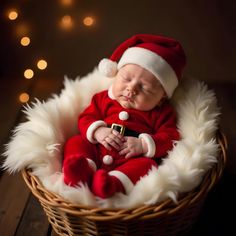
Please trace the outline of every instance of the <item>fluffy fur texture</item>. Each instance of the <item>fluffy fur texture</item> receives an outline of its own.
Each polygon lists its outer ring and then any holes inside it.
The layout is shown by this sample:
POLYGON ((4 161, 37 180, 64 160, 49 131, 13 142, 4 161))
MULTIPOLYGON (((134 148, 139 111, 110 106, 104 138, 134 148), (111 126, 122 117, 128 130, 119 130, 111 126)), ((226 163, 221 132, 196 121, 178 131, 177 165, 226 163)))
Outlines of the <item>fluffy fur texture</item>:
POLYGON ((12 173, 27 168, 31 168, 33 172, 42 182, 47 189, 60 195, 66 199, 74 203, 103 207, 134 207, 144 204, 153 204, 169 198, 176 202, 179 193, 190 191, 200 183, 204 174, 215 163, 218 149, 215 138, 215 132, 218 126, 218 121, 219 111, 214 93, 203 83, 195 80, 185 80, 177 90, 172 100, 173 104, 176 108, 179 119, 178 124, 182 139, 174 144, 173 150, 168 153, 168 155, 158 169, 154 168, 136 184, 133 190, 128 196, 120 193, 109 199, 102 200, 94 197, 86 185, 75 188, 66 186, 63 181, 62 166, 61 168, 63 145, 66 139, 77 132, 77 118, 79 113, 88 105, 93 94, 109 87, 113 80, 103 77, 96 68, 92 73, 80 79, 70 80, 66 78, 64 83, 65 87, 62 91, 60 95, 55 95, 46 102, 37 101, 30 106, 26 106, 25 113, 28 120, 15 128, 11 141, 7 144, 5 154, 6 158, 3 167, 12 173))

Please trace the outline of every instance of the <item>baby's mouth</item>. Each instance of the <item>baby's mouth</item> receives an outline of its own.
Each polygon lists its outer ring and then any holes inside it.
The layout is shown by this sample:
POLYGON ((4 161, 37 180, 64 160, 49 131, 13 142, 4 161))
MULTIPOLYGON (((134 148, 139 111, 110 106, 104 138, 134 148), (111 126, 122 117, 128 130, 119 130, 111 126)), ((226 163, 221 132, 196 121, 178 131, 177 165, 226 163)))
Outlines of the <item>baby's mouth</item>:
POLYGON ((124 95, 123 97, 125 101, 127 101, 132 102, 132 98, 128 96, 126 96, 124 95))

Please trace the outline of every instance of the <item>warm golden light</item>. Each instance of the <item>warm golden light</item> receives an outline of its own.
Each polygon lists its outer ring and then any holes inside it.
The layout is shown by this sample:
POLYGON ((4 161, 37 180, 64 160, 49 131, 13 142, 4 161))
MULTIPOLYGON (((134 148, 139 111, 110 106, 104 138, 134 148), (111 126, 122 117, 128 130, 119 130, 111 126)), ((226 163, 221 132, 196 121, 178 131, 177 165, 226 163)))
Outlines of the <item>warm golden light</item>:
POLYGON ((20 38, 27 36, 25 35, 29 35, 29 33, 30 29, 28 24, 24 23, 21 23, 17 24, 15 28, 16 36, 20 38))
POLYGON ((89 16, 87 17, 85 17, 83 21, 84 25, 87 26, 92 26, 94 23, 94 18, 89 16))
POLYGON ((47 62, 44 60, 42 59, 38 61, 37 64, 38 69, 42 70, 46 69, 47 65, 47 62))
POLYGON ((29 69, 26 69, 24 72, 24 77, 27 79, 29 79, 33 78, 34 74, 33 70, 29 69))
POLYGON ((21 93, 19 96, 19 100, 21 103, 25 103, 29 101, 29 94, 24 92, 25 93, 21 93))
POLYGON ((8 14, 8 18, 11 20, 16 20, 18 16, 18 14, 16 10, 11 10, 8 14))
POLYGON ((69 6, 72 5, 73 1, 74 0, 61 0, 61 4, 65 6, 69 6))
POLYGON ((71 16, 70 15, 67 15, 63 16, 60 23, 61 27, 65 29, 69 29, 73 27, 73 20, 71 16))
POLYGON ((20 40, 22 46, 28 46, 30 43, 30 38, 25 36, 26 37, 21 38, 21 42, 20 40))

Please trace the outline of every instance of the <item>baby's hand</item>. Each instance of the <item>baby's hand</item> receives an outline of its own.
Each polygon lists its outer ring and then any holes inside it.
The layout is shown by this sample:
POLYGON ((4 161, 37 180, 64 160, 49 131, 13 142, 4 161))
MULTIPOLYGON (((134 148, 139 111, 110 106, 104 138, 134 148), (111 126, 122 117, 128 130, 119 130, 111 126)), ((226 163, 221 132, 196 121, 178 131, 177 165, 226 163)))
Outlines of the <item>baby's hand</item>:
POLYGON ((119 151, 123 145, 123 143, 125 140, 123 136, 117 131, 110 128, 104 127, 99 127, 94 133, 94 138, 108 150, 111 150, 112 147, 119 151))
POLYGON ((143 154, 145 153, 147 148, 144 142, 142 142, 142 139, 134 137, 125 137, 125 142, 123 144, 122 150, 118 153, 121 155, 125 155, 125 158, 129 158, 135 156, 139 156, 137 155, 143 154))

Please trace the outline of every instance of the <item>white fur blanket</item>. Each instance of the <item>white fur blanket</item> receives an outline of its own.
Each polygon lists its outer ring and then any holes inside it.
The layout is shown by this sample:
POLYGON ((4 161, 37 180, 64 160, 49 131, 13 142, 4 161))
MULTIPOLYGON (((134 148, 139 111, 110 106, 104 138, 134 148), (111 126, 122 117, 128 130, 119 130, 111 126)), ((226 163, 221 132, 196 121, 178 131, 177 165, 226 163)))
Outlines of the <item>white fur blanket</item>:
POLYGON ((109 87, 113 79, 111 79, 101 76, 96 68, 92 73, 80 79, 70 80, 66 78, 64 83, 65 87, 62 91, 60 95, 55 95, 46 102, 37 101, 30 106, 27 106, 24 112, 27 116, 27 121, 18 125, 15 129, 11 140, 7 145, 5 153, 6 158, 3 167, 10 172, 20 171, 24 168, 31 168, 34 175, 40 179, 45 188, 60 195, 64 198, 74 203, 103 207, 136 207, 142 204, 153 204, 169 198, 176 202, 179 193, 190 191, 200 183, 205 173, 216 161, 218 146, 215 139, 215 132, 218 127, 218 123, 219 111, 214 93, 203 83, 195 80, 185 80, 177 90, 172 100, 178 115, 178 125, 182 138, 180 141, 176 142, 173 149, 164 160, 158 169, 154 168, 136 184, 133 190, 129 195, 117 194, 110 199, 102 200, 93 196, 87 186, 75 188, 67 186, 63 183, 63 175, 61 171, 61 166, 63 145, 66 139, 77 132, 77 118, 79 113, 88 105, 93 94, 109 87))

